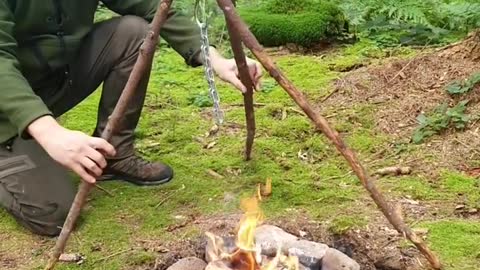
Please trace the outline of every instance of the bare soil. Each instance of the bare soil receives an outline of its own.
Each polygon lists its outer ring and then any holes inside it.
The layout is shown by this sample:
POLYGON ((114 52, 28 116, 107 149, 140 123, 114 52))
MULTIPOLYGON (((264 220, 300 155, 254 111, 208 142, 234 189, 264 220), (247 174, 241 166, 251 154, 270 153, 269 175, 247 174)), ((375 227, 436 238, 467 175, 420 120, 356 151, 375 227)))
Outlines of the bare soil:
MULTIPOLYGON (((440 49, 433 50, 425 50, 417 56, 411 59, 389 59, 386 64, 361 68, 346 74, 343 78, 336 82, 337 90, 322 106, 337 108, 350 107, 360 104, 373 105, 377 131, 387 134, 397 143, 409 142, 417 125, 417 117, 422 113, 429 113, 437 106, 445 102, 452 105, 458 102, 459 98, 451 97, 445 90, 446 86, 456 80, 466 79, 474 73, 480 71, 480 31, 471 34, 465 41, 440 49)), ((441 167, 451 169, 458 169, 469 165, 466 160, 478 160, 480 156, 479 148, 480 144, 479 121, 474 121, 469 127, 462 132, 454 131, 446 131, 440 138, 436 137, 431 138, 422 147, 428 150, 428 155, 435 157, 434 162, 429 164, 417 164, 424 172, 437 171, 431 167, 441 167)), ((467 113, 476 115, 480 110, 480 86, 460 98, 470 100, 467 113)))

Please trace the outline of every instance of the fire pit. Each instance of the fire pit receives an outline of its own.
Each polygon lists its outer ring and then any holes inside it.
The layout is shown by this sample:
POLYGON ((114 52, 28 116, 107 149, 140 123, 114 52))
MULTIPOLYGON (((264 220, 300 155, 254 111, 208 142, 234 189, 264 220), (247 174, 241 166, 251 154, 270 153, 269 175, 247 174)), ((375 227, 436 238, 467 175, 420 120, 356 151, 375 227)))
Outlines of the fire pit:
POLYGON ((205 258, 185 258, 172 265, 168 270, 321 270, 360 270, 359 264, 343 253, 324 244, 301 239, 275 226, 267 225, 262 225, 264 217, 259 205, 259 200, 255 197, 242 200, 243 215, 238 226, 236 237, 220 236, 206 231, 207 242, 205 253, 205 258))

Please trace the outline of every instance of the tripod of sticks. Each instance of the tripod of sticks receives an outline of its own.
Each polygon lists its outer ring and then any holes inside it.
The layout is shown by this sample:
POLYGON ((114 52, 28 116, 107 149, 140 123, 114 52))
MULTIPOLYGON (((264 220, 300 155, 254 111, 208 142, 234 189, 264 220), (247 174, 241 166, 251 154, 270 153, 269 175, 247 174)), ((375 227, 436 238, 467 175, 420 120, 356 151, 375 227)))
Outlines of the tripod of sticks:
MULTIPOLYGON (((255 133, 255 122, 253 100, 254 84, 249 72, 243 48, 243 44, 249 49, 268 72, 290 96, 312 121, 316 128, 324 134, 335 146, 340 153, 346 160, 371 197, 394 228, 416 246, 429 262, 433 269, 441 269, 442 265, 437 257, 429 248, 422 239, 415 234, 404 221, 402 216, 391 205, 377 188, 365 169, 360 163, 354 152, 345 143, 336 130, 332 128, 325 118, 316 111, 301 92, 292 84, 274 63, 238 14, 235 9, 234 0, 216 0, 225 17, 231 44, 239 71, 240 79, 247 89, 244 95, 245 110, 247 125, 247 137, 245 155, 246 160, 250 160, 255 133)), ((121 122, 122 117, 131 100, 140 81, 143 76, 150 76, 152 62, 158 41, 161 28, 167 19, 167 15, 173 0, 164 0, 159 3, 154 19, 151 24, 151 29, 140 49, 139 56, 123 92, 115 108, 101 137, 108 141, 117 130, 121 122)), ((53 269, 64 249, 89 193, 94 185, 82 181, 80 186, 45 270, 53 269)))

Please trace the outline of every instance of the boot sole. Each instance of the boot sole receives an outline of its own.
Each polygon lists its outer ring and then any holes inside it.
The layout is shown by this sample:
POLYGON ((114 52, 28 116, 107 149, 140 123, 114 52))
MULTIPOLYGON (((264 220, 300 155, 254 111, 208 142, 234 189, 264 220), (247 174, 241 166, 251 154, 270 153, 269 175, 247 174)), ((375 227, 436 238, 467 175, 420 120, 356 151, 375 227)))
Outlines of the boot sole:
POLYGON ((153 186, 165 184, 169 182, 173 179, 173 175, 164 179, 156 181, 142 181, 135 178, 127 177, 129 176, 115 175, 110 174, 108 175, 104 175, 99 178, 98 181, 113 181, 117 180, 124 181, 140 186, 153 186))

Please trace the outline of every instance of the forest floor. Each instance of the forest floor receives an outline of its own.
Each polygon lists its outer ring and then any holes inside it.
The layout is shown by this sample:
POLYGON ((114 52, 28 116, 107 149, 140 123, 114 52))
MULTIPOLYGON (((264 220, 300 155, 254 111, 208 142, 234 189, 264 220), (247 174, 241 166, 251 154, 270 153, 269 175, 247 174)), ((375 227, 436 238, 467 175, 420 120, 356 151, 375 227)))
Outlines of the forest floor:
MULTIPOLYGON (((97 189, 91 195, 78 230, 73 233, 66 251, 86 255, 83 264, 60 264, 57 269, 163 269, 181 256, 201 254, 201 238, 206 230, 230 232, 238 221, 239 199, 254 194, 258 184, 272 178, 273 194, 261 202, 268 223, 277 224, 290 232, 334 246, 352 256, 362 264, 362 269, 428 269, 425 261, 412 246, 394 231, 372 201, 344 160, 321 133, 316 132, 288 96, 270 77, 265 76, 262 92, 256 94, 257 135, 254 146, 253 161, 243 161, 245 130, 242 96, 228 85, 218 82, 222 105, 226 115, 226 123, 216 134, 208 134, 214 124, 202 68, 188 68, 173 50, 164 48, 158 53, 141 122, 137 134, 137 151, 149 159, 165 161, 175 169, 175 180, 165 186, 141 188, 127 183, 114 181, 101 184, 113 197, 97 189)), ((458 99, 449 97, 443 89, 453 80, 466 78, 480 69, 480 63, 468 58, 453 57, 429 50, 418 51, 402 48, 383 50, 366 40, 356 44, 334 48, 320 53, 308 54, 293 53, 282 49, 269 51, 284 72, 309 98, 338 130, 370 172, 389 166, 411 166, 412 174, 377 178, 376 183, 390 200, 401 205, 407 222, 424 237, 448 270, 480 270, 480 181, 472 175, 479 164, 480 123, 473 121, 464 131, 450 131, 428 138, 421 144, 411 143, 417 117, 422 111, 429 112, 444 101, 451 103, 458 99)), ((40 269, 55 239, 34 236, 22 228, 5 212, 0 209, 0 269, 40 269)), ((100 90, 62 118, 67 127, 90 133, 94 127, 100 90)), ((474 91, 466 112, 478 113, 474 91)))

